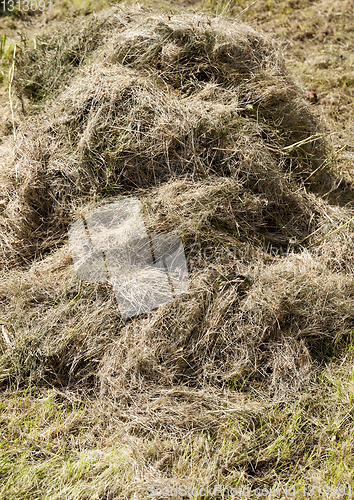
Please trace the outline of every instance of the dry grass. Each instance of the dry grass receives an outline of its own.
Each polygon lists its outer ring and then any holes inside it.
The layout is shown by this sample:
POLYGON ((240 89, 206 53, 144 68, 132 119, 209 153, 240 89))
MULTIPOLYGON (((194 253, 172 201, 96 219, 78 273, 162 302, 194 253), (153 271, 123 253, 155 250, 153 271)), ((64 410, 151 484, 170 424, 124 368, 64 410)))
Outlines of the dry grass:
POLYGON ((23 45, 14 82, 26 112, 16 130, 16 144, 10 135, 3 135, 0 154, 4 165, 0 173, 0 258, 3 268, 0 281, 0 303, 2 334, 0 379, 4 390, 4 407, 11 409, 9 417, 3 417, 10 442, 2 461, 13 463, 18 486, 11 485, 9 466, 1 466, 4 498, 144 498, 147 484, 222 484, 232 487, 286 486, 296 484, 299 499, 304 482, 340 484, 349 480, 348 465, 352 457, 346 446, 353 434, 344 430, 350 414, 352 374, 335 395, 321 384, 323 405, 318 402, 319 380, 325 373, 332 388, 338 359, 351 369, 351 346, 354 321, 353 244, 353 210, 347 203, 353 189, 334 168, 326 129, 287 70, 278 44, 265 34, 239 23, 198 15, 158 15, 138 10, 129 13, 113 7, 38 39, 35 51, 23 45), (189 291, 169 304, 125 322, 120 317, 110 285, 81 283, 74 273, 67 241, 67 228, 76 217, 101 203, 128 195, 140 197, 147 229, 157 234, 174 233, 182 237, 191 278, 189 291), (331 450, 330 467, 320 466, 325 450, 331 450), (63 484, 49 486, 48 477, 55 477, 63 484), (34 406, 40 402, 43 411, 35 418, 34 406), (22 456, 18 443, 31 450, 22 456), (326 420, 330 404, 332 424, 326 420))
POLYGON ((114 9, 76 27, 38 41, 36 50, 24 50, 16 81, 18 92, 22 98, 42 99, 60 83, 68 88, 56 91, 45 113, 25 121, 17 132, 16 152, 11 163, 5 146, 5 158, 9 164, 2 177, 4 213, 3 224, 7 226, 5 241, 1 244, 4 260, 9 263, 21 256, 26 259, 59 242, 67 227, 73 205, 79 199, 111 196, 159 184, 173 177, 201 179, 211 175, 235 177, 251 193, 264 196, 269 204, 268 227, 274 233, 287 230, 287 237, 305 237, 310 216, 304 209, 300 194, 295 194, 299 181, 309 178, 313 189, 330 191, 334 180, 321 166, 325 155, 325 143, 315 135, 319 130, 308 105, 301 97, 286 71, 277 47, 266 37, 238 24, 234 26, 225 22, 177 17, 167 25, 156 15, 147 23, 141 13, 129 16, 114 9), (180 48, 177 70, 165 64, 166 48, 171 51, 171 44, 180 48), (297 210, 303 212, 300 223, 282 220, 297 210), (90 56, 99 39, 104 46, 90 56), (75 59, 80 68, 77 73, 69 62, 75 59), (110 32, 119 26, 118 35, 110 32))

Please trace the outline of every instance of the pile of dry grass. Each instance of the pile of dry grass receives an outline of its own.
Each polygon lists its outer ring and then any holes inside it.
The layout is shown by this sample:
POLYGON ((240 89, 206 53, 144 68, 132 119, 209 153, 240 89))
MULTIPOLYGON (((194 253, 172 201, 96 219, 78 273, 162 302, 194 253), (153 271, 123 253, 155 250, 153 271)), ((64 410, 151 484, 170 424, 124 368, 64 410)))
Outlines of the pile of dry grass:
MULTIPOLYGON (((37 116, 25 121, 18 131, 15 156, 2 181, 6 239, 1 242, 3 258, 8 264, 22 256, 27 259, 61 242, 70 220, 72 207, 80 200, 106 197, 160 184, 176 177, 197 180, 211 175, 233 176, 251 196, 264 196, 268 201, 268 232, 287 232, 286 237, 305 237, 311 215, 304 207, 307 203, 301 194, 294 194, 294 181, 307 177, 320 166, 325 154, 325 145, 319 138, 305 142, 319 130, 310 110, 288 75, 276 45, 268 38, 243 25, 228 23, 220 19, 211 20, 198 16, 194 18, 180 16, 169 20, 154 15, 147 21, 141 14, 129 15, 113 10, 83 23, 39 40, 36 49, 24 51, 16 82, 19 95, 42 101, 37 116), (302 212, 301 223, 288 221, 289 215, 302 212), (50 101, 42 98, 62 82, 50 101), (300 147, 283 149, 304 140, 300 147), (73 67, 76 60, 81 69, 74 71, 73 67)), ((328 184, 328 176, 311 176, 311 182, 328 184)))
POLYGON ((29 382, 67 386, 73 384, 122 401, 135 395, 136 401, 148 398, 150 388, 181 386, 255 388, 282 397, 306 383, 315 364, 341 349, 353 329, 353 277, 345 273, 353 261, 350 223, 342 232, 323 238, 353 215, 349 209, 329 205, 320 195, 333 188, 336 177, 325 164, 326 146, 312 112, 287 72, 275 42, 244 25, 200 16, 159 16, 111 10, 38 41, 37 50, 23 50, 22 61, 30 77, 19 67, 16 83, 18 95, 33 99, 32 115, 19 125, 15 146, 9 138, 1 146, 6 165, 1 174, 0 253, 5 270, 0 283, 1 313, 11 346, 4 347, 2 380, 19 383, 29 382), (88 211, 100 201, 132 193, 141 199, 147 227, 157 233, 173 232, 182 236, 191 276, 190 290, 183 296, 151 313, 123 322, 120 318, 109 286, 80 283, 74 274, 67 245, 67 227, 81 211, 88 211), (276 258, 265 250, 271 246, 288 253, 276 258), (329 245, 340 233, 342 241, 334 248, 329 245), (322 239, 315 252, 304 249, 322 239))

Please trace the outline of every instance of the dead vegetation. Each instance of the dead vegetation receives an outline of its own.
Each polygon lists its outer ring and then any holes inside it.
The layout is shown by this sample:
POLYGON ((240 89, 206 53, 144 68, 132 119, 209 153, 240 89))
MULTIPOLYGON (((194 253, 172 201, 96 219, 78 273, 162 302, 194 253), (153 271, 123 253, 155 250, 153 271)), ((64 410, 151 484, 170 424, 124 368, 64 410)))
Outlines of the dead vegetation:
POLYGON ((354 316, 352 209, 344 205, 351 188, 332 170, 324 130, 287 70, 276 42, 244 25, 199 15, 160 16, 137 11, 129 13, 113 8, 40 38, 35 50, 23 47, 15 80, 17 94, 23 99, 28 113, 16 129, 16 143, 10 135, 2 138, 1 153, 4 166, 1 171, 0 257, 3 268, 0 283, 1 320, 5 330, 0 378, 4 386, 21 388, 29 385, 89 395, 111 411, 119 410, 119 421, 124 423, 126 436, 162 432, 176 436, 203 426, 216 430, 217 422, 207 416, 205 393, 223 391, 230 405, 233 391, 254 393, 263 400, 287 400, 309 387, 319 366, 342 354, 353 332, 354 316), (125 322, 120 318, 110 286, 80 283, 73 271, 67 243, 67 228, 76 216, 104 201, 131 194, 141 199, 147 228, 154 233, 177 233, 183 240, 191 278, 189 290, 181 297, 155 311, 125 322), (153 419, 150 406, 157 406, 153 419))
MULTIPOLYGON (((4 260, 8 263, 20 257, 28 258, 59 242, 66 230, 73 204, 84 198, 105 197, 155 185, 177 177, 197 180, 210 176, 230 176, 239 180, 252 196, 263 196, 273 205, 268 225, 273 233, 289 225, 288 214, 297 204, 304 213, 300 193, 295 195, 293 183, 310 178, 310 183, 323 191, 331 188, 330 176, 321 169, 325 154, 324 141, 315 135, 319 130, 309 108, 287 73, 276 45, 266 37, 238 24, 233 26, 221 21, 178 17, 168 23, 157 15, 146 22, 139 14, 129 15, 114 10, 84 22, 76 28, 64 29, 38 41, 36 50, 24 50, 16 81, 18 94, 36 101, 47 98, 39 107, 38 114, 18 129, 15 156, 2 176, 5 232, 1 246, 4 260), (174 67, 166 63, 166 54, 171 52, 171 44, 179 49, 178 62, 174 67), (100 39, 99 49, 89 56, 100 39), (81 70, 74 72, 74 66, 79 64, 81 70)), ((287 228, 287 236, 305 238, 308 224, 304 221, 287 228)))

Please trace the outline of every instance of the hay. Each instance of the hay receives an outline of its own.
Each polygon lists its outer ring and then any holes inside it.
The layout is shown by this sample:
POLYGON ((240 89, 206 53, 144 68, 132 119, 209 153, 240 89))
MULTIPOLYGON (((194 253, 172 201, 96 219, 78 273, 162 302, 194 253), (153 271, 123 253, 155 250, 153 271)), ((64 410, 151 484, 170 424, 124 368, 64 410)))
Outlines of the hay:
MULTIPOLYGON (((37 41, 37 51, 24 49, 21 57, 29 76, 20 67, 15 79, 19 96, 32 99, 32 116, 23 120, 18 129, 16 147, 8 137, 3 144, 2 156, 7 166, 1 171, 0 257, 4 270, 0 286, 2 317, 14 345, 11 351, 4 345, 2 381, 21 384, 27 381, 64 386, 75 384, 121 402, 128 395, 140 401, 149 398, 149 391, 180 386, 251 389, 279 398, 288 396, 308 382, 315 364, 343 345, 352 328, 353 285, 351 276, 345 276, 354 255, 339 255, 341 242, 330 256, 330 245, 339 235, 324 239, 310 251, 303 251, 335 228, 337 222, 352 217, 350 209, 331 206, 319 196, 332 188, 336 177, 324 166, 326 143, 318 134, 322 130, 287 71, 277 46, 269 37, 241 24, 199 16, 158 16, 112 9, 37 41), (132 193, 141 199, 147 228, 156 233, 172 232, 182 237, 192 278, 189 290, 184 296, 149 313, 124 323, 119 316, 110 286, 80 283, 71 269, 66 230, 75 217, 103 201, 132 193), (274 249, 283 252, 283 257, 274 257, 274 249)), ((351 248, 350 225, 344 241, 351 248)))
MULTIPOLYGON (((18 131, 15 158, 4 174, 11 182, 2 181, 6 241, 1 241, 3 261, 10 265, 21 258, 25 260, 61 243, 71 218, 73 204, 147 188, 177 177, 197 180, 210 176, 234 176, 253 195, 264 195, 272 205, 268 225, 271 232, 286 232, 286 236, 305 238, 307 212, 299 194, 295 195, 293 182, 307 177, 320 167, 325 153, 325 143, 319 138, 289 149, 283 149, 312 137, 319 129, 307 105, 287 73, 276 45, 268 38, 243 25, 228 23, 220 19, 212 20, 198 16, 178 16, 168 20, 154 15, 147 21, 141 14, 127 15, 115 9, 38 40, 37 50, 23 50, 21 63, 15 81, 19 95, 40 103, 41 115, 25 121, 18 131), (293 212, 302 213, 300 225, 284 221, 293 212), (167 64, 165 59, 176 53, 177 47, 178 53, 176 65, 167 64), (75 55, 80 69, 75 72, 73 64, 66 62, 75 55), (42 99, 56 89, 55 95, 49 102, 42 99)), ((322 171, 310 178, 313 185, 320 183, 330 187, 329 176, 322 171)))

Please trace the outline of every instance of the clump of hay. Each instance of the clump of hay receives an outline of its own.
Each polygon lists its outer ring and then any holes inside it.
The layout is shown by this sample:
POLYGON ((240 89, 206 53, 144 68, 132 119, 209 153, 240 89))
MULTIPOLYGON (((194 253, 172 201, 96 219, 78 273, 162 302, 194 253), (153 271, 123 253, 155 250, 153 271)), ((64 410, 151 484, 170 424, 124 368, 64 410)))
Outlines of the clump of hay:
MULTIPOLYGON (((309 379, 313 361, 342 344, 352 328, 352 280, 342 272, 346 259, 342 254, 339 271, 331 267, 328 235, 337 222, 351 216, 350 209, 331 207, 318 195, 331 189, 335 175, 325 169, 326 144, 317 134, 322 130, 287 72, 277 45, 268 37, 244 25, 198 15, 160 16, 111 10, 39 40, 36 51, 24 49, 21 66, 15 79, 18 95, 31 99, 33 116, 18 127, 16 146, 6 139, 1 153, 7 165, 1 173, 0 258, 5 268, 0 288, 2 313, 13 339, 14 349, 4 351, 2 380, 65 385, 75 383, 121 399, 126 393, 143 395, 147 388, 180 384, 196 387, 257 387, 279 397, 299 388, 309 379), (77 214, 88 210, 103 199, 132 194, 141 198, 147 228, 156 233, 173 232, 182 236, 191 276, 190 289, 184 296, 148 314, 123 323, 116 309, 113 294, 108 285, 80 284, 71 267, 67 244, 67 228, 77 214), (269 247, 289 253, 280 258, 272 256, 269 247), (314 252, 298 253, 314 243, 314 252), (49 252, 53 254, 42 261, 38 259, 49 252)), ((350 247, 350 233, 345 240, 350 247)))
POLYGON ((111 196, 157 185, 177 177, 199 180, 210 176, 231 176, 239 180, 251 196, 263 195, 272 205, 265 232, 287 232, 285 239, 295 235, 306 236, 308 222, 287 222, 289 211, 303 212, 302 220, 310 217, 301 201, 302 195, 294 195, 294 182, 318 169, 326 152, 323 140, 310 140, 319 128, 287 72, 277 46, 268 38, 243 25, 228 23, 220 19, 213 20, 200 16, 177 16, 169 20, 159 16, 151 16, 148 22, 140 13, 128 16, 115 9, 73 27, 63 29, 38 41, 36 50, 24 50, 15 83, 20 96, 30 96, 43 111, 18 129, 15 157, 2 178, 5 238, 1 243, 3 259, 7 264, 36 255, 61 242, 69 222, 72 206, 80 200, 111 196), (306 142, 299 148, 285 148, 300 141, 306 142), (57 87, 50 101, 42 99, 57 87), (81 67, 75 72, 71 58, 81 67), (176 58, 174 66, 165 61, 176 58))

